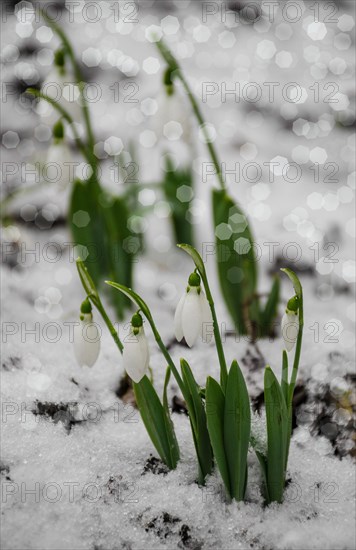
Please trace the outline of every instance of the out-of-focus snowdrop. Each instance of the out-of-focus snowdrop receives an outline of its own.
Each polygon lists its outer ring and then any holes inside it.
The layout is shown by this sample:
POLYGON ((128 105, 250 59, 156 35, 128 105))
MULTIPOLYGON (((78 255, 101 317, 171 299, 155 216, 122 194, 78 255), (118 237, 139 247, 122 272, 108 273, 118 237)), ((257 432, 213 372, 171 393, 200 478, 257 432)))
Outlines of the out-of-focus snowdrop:
POLYGON ((180 341, 184 338, 189 347, 192 347, 196 342, 200 333, 204 342, 210 342, 213 336, 212 323, 212 318, 210 308, 206 297, 200 285, 201 280, 199 275, 195 272, 190 275, 186 291, 182 296, 177 306, 174 321, 174 326, 176 339, 180 341))
MULTIPOLYGON (((59 49, 55 54, 55 67, 50 71, 42 85, 41 92, 49 97, 65 109, 75 122, 79 122, 81 119, 80 92, 76 83, 72 75, 65 69, 65 54, 59 49)), ((44 122, 49 125, 53 125, 58 116, 57 112, 44 100, 40 100, 39 108, 39 112, 44 122)))
POLYGON ((62 122, 58 120, 53 129, 53 142, 48 150, 44 166, 42 172, 45 180, 51 183, 55 183, 61 187, 65 187, 72 182, 74 174, 71 168, 73 165, 73 160, 72 155, 68 146, 64 139, 64 130, 62 122))
POLYGON ((154 119, 154 130, 161 144, 163 149, 167 152, 175 155, 179 158, 181 166, 189 166, 191 163, 193 143, 192 137, 193 133, 191 121, 191 109, 186 97, 172 84, 165 82, 165 87, 159 94, 157 98, 157 113, 154 119))
POLYGON ((125 340, 125 344, 123 352, 123 364, 124 368, 128 374, 135 383, 139 383, 148 371, 149 365, 149 351, 148 342, 144 330, 142 316, 137 312, 131 319, 131 327, 129 335, 125 340))
POLYGON ((281 326, 282 334, 284 341, 286 350, 289 352, 293 349, 297 340, 299 329, 298 302, 298 298, 295 296, 288 301, 286 310, 282 318, 281 326))
POLYGON ((74 327, 74 353, 77 361, 80 366, 92 367, 97 360, 100 350, 100 334, 98 326, 93 321, 92 308, 88 298, 82 303, 81 308, 80 323, 74 327))

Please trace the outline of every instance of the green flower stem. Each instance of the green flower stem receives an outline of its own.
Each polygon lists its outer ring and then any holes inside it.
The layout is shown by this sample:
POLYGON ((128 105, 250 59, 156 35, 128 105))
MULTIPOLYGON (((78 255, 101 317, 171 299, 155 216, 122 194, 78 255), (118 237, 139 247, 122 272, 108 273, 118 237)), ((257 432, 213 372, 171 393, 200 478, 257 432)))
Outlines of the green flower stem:
MULTIPOLYGON (((66 35, 60 26, 46 14, 45 10, 40 10, 41 15, 46 22, 61 40, 70 58, 73 68, 75 77, 81 97, 81 106, 86 127, 88 139, 88 143, 91 151, 93 150, 95 143, 90 117, 88 106, 84 94, 85 83, 84 83, 80 69, 75 57, 73 49, 66 35)), ((96 168, 96 160, 93 155, 94 162, 96 168)))
POLYGON ((298 372, 300 358, 302 342, 302 338, 303 328, 301 327, 300 326, 297 339, 296 348, 293 366, 290 384, 289 391, 289 407, 293 406, 292 405, 293 396, 298 372))
POLYGON ((155 324, 150 310, 145 301, 136 293, 131 289, 120 284, 110 281, 106 281, 106 283, 124 294, 128 297, 138 306, 139 310, 146 318, 150 326, 157 343, 169 365, 183 395, 184 399, 189 400, 189 394, 186 389, 183 381, 167 349, 163 342, 159 332, 155 324))
POLYGON ((7 195, 4 199, 0 201, 0 219, 6 219, 6 211, 5 213, 6 208, 17 196, 29 193, 35 191, 47 184, 42 181, 27 187, 17 187, 7 195))
MULTIPOLYGON (((124 347, 120 339, 116 330, 113 325, 104 308, 100 300, 99 299, 99 303, 95 302, 93 302, 96 306, 102 317, 108 328, 110 333, 118 348, 122 355, 124 347)), ((87 297, 90 298, 90 295, 87 297)))
POLYGON ((303 290, 300 282, 296 274, 291 270, 287 268, 281 269, 289 278, 292 281, 295 292, 298 299, 298 313, 299 327, 296 345, 291 378, 287 392, 286 400, 287 410, 287 428, 286 441, 285 464, 285 470, 286 470, 288 462, 290 443, 292 431, 293 396, 296 383, 300 359, 302 343, 304 320, 303 297, 303 290))
POLYGON ((122 355, 124 347, 119 337, 117 332, 112 323, 101 301, 99 294, 93 281, 82 259, 78 258, 76 261, 77 268, 80 279, 84 289, 88 297, 99 312, 108 328, 110 333, 122 355))
POLYGON ((294 391, 296 383, 300 359, 302 343, 303 333, 304 320, 303 313, 303 301, 301 298, 299 306, 299 328, 296 345, 294 360, 289 389, 289 403, 287 404, 290 409, 292 408, 292 403, 294 391))
POLYGON ((34 88, 27 88, 26 92, 35 97, 43 100, 47 102, 52 105, 55 110, 62 116, 71 127, 73 132, 74 138, 78 148, 86 159, 92 167, 91 155, 89 154, 76 129, 72 118, 66 110, 58 103, 49 96, 34 88))
POLYGON ((175 365, 165 345, 164 344, 155 324, 152 317, 149 318, 146 316, 147 319, 150 324, 153 333, 156 341, 171 370, 186 401, 189 398, 186 390, 185 385, 175 365))
POLYGON ((228 373, 227 370, 227 365, 223 347, 216 313, 215 306, 208 282, 207 278, 204 276, 203 281, 207 299, 210 307, 213 320, 213 328, 216 347, 220 365, 220 384, 224 394, 226 386, 228 373))
POLYGON ((216 151, 213 145, 210 141, 207 129, 206 128, 206 123, 196 99, 176 59, 163 41, 159 40, 156 45, 162 56, 167 63, 171 71, 175 77, 179 78, 188 96, 194 113, 200 126, 206 142, 208 150, 215 168, 218 179, 222 190, 226 190, 226 186, 221 169, 221 165, 216 151))

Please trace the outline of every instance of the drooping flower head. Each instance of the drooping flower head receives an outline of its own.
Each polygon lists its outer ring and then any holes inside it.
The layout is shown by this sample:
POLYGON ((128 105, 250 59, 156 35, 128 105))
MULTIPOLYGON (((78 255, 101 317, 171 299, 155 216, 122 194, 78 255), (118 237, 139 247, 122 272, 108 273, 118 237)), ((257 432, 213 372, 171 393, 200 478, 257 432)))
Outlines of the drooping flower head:
POLYGON ((80 322, 74 328, 74 353, 77 361, 80 366, 85 366, 92 367, 95 363, 98 357, 100 350, 100 336, 99 327, 93 322, 92 307, 90 301, 86 298, 81 306, 80 322))
POLYGON ((193 272, 188 279, 188 285, 177 306, 174 321, 175 335, 177 340, 180 341, 184 338, 189 347, 193 347, 200 334, 204 342, 210 341, 213 335, 212 324, 212 318, 210 308, 204 292, 201 287, 201 280, 198 273, 193 272))
POLYGON ((73 159, 69 148, 64 138, 64 129, 62 121, 58 120, 53 127, 53 141, 47 152, 43 173, 44 180, 50 183, 55 183, 60 187, 65 187, 72 182, 73 178, 72 168, 73 164, 73 159))
POLYGON ((139 311, 133 315, 131 322, 131 327, 129 335, 125 340, 125 344, 123 352, 123 364, 124 368, 133 381, 137 383, 143 378, 148 371, 149 365, 149 348, 143 325, 143 321, 139 311))

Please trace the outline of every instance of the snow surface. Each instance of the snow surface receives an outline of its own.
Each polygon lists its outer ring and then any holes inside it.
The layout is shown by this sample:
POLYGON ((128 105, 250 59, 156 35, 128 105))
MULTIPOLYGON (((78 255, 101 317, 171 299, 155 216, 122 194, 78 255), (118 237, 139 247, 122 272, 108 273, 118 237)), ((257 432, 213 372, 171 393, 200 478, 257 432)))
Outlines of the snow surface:
MULTIPOLYGON (((13 270, 4 261, 0 268, 3 286, 2 389, 2 459, 3 549, 156 549, 161 548, 284 549, 353 549, 355 545, 355 470, 351 455, 352 431, 340 444, 342 458, 335 455, 328 424, 320 434, 311 429, 317 413, 302 409, 291 445, 285 503, 265 507, 260 491, 261 481, 257 460, 251 450, 246 503, 226 503, 217 471, 203 489, 196 484, 196 460, 187 416, 172 413, 182 456, 176 470, 166 474, 149 471, 156 454, 136 409, 116 396, 123 373, 121 357, 97 314, 95 319, 102 327, 101 354, 93 369, 80 369, 75 362, 70 335, 84 293, 77 277, 69 232, 60 223, 40 229, 20 221, 3 231, 3 242, 16 241, 19 247, 11 257, 6 249, 5 260, 19 263, 13 270), (51 416, 39 414, 49 404, 61 405, 62 410, 51 416)), ((311 267, 313 275, 301 275, 305 296, 305 333, 299 378, 313 400, 329 390, 336 404, 332 413, 340 426, 348 424, 356 403, 350 375, 354 374, 354 209, 354 142, 351 129, 335 123, 337 112, 328 104, 309 100, 296 106, 291 120, 301 118, 313 123, 324 120, 332 125, 328 133, 308 138, 294 134, 280 113, 281 102, 258 103, 251 119, 251 104, 224 103, 213 97, 203 108, 218 130, 217 146, 228 167, 246 157, 262 164, 280 155, 291 161, 306 150, 295 151, 296 146, 307 148, 311 157, 303 167, 303 179, 293 186, 280 179, 269 185, 267 172, 260 184, 230 183, 231 193, 244 205, 263 253, 260 263, 260 291, 268 291, 272 280, 268 274, 276 258, 269 259, 267 242, 277 242, 276 251, 282 256, 285 244, 296 243, 303 249, 299 263, 311 267), (317 147, 325 149, 329 161, 339 164, 339 183, 314 183, 311 162, 321 154, 317 147), (318 248, 321 258, 332 251, 322 249, 323 243, 337 242, 336 263, 316 262, 315 252, 318 248), (263 115, 260 127, 250 123, 263 115), (322 207, 313 207, 321 199, 322 207)), ((299 82, 307 89, 315 82, 337 81, 341 92, 352 98, 353 50, 339 48, 341 29, 334 23, 327 24, 328 35, 321 41, 312 40, 305 30, 313 22, 305 2, 303 20, 289 26, 293 36, 288 41, 275 37, 287 32, 282 19, 270 24, 227 26, 217 16, 208 23, 212 35, 207 43, 197 40, 201 15, 198 4, 177 2, 174 14, 181 21, 180 50, 185 71, 198 92, 203 81, 299 82), (295 57, 295 66, 283 71, 273 60, 261 60, 255 52, 263 39, 275 42, 277 53, 288 49, 295 57), (329 68, 342 63, 334 58, 346 61, 345 73, 334 75, 329 68), (238 40, 233 48, 223 47, 231 40, 230 31, 238 40)), ((149 303, 158 327, 176 362, 184 355, 192 367, 199 383, 204 384, 207 375, 219 376, 214 344, 199 344, 192 351, 173 342, 173 312, 191 269, 191 262, 161 238, 170 235, 170 226, 159 207, 149 215, 146 232, 147 251, 137 262, 134 287, 149 303)), ((71 23, 70 31, 79 53, 93 43, 102 53, 102 66, 93 76, 107 86, 120 75, 106 62, 108 52, 114 47, 131 56, 141 68, 148 56, 157 57, 154 47, 146 42, 143 30, 168 15, 162 6, 150 9, 147 2, 139 26, 113 28, 109 23, 83 26, 83 22, 71 23)), ((139 117, 140 106, 102 101, 92 106, 97 141, 114 135, 126 142, 156 124, 148 117, 139 117)), ((3 129, 17 131, 22 139, 18 149, 6 149, 6 160, 32 161, 48 147, 48 142, 32 142, 32 133, 40 121, 18 109, 4 109, 3 129)), ((237 358, 244 372, 252 398, 258 398, 263 388, 263 367, 252 368, 250 358, 258 353, 248 342, 227 336, 225 346, 228 363, 237 358)), ((12 206, 17 217, 26 203, 51 209, 59 220, 66 212, 68 193, 49 186, 30 196, 21 195, 12 206)), ((197 188, 197 239, 208 245, 214 240, 209 217, 209 182, 197 188)), ((139 147, 141 181, 153 181, 161 174, 157 149, 139 147)), ((206 260, 223 332, 232 328, 218 290, 213 255, 206 260)), ((280 375, 282 341, 259 341, 259 349, 266 361, 280 375)), ((141 99, 159 96, 159 77, 140 71, 137 76, 141 99)), ((148 329, 155 386, 162 395, 164 363, 148 329)), ((19 46, 23 42, 15 18, 8 19, 2 42, 19 46)), ((198 144, 194 166, 199 180, 202 162, 207 159, 204 146, 198 144)), ((10 80, 19 63, 6 63, 5 80, 10 80)), ((291 285, 283 280, 282 301, 291 297, 291 285)), ((180 393, 172 378, 169 390, 169 400, 180 393)), ((350 1, 340 6, 340 14, 353 14, 350 1)), ((127 332, 127 323, 118 327, 123 340, 127 332)), ((36 65, 44 78, 50 68, 36 65)), ((110 188, 117 189, 109 177, 103 179, 110 188)), ((109 161, 103 162, 104 174, 109 174, 109 161)), ((262 422, 256 417, 254 426, 260 431, 262 422)), ((175 45, 176 35, 166 37, 175 45)))

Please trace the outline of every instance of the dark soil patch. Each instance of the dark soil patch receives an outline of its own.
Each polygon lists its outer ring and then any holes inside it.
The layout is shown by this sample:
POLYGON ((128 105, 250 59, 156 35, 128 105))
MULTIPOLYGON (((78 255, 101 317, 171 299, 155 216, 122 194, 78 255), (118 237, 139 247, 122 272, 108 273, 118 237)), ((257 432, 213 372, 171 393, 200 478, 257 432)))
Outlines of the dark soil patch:
POLYGON ((248 347, 244 356, 241 360, 242 364, 250 371, 256 371, 264 369, 266 365, 266 360, 263 355, 259 349, 257 344, 252 344, 248 346, 248 347))
POLYGON ((44 402, 36 401, 36 408, 32 410, 33 414, 36 416, 42 416, 51 419, 55 424, 59 422, 63 423, 65 429, 68 434, 71 430, 74 424, 81 423, 83 420, 78 420, 74 417, 73 412, 73 408, 78 404, 73 402, 71 403, 58 403, 44 402))
POLYGON ((186 524, 181 522, 181 519, 166 512, 163 512, 145 524, 145 531, 148 532, 153 531, 160 539, 166 539, 170 536, 174 535, 178 535, 180 539, 178 543, 178 548, 188 548, 192 550, 198 550, 202 547, 202 543, 192 538, 191 533, 191 528, 186 524))
POLYGON ((172 397, 172 405, 171 407, 172 413, 183 414, 187 415, 188 417, 188 410, 185 401, 181 398, 176 395, 172 397))
POLYGON ((123 402, 131 405, 137 408, 135 397, 131 380, 126 373, 119 381, 119 385, 115 392, 116 396, 122 400, 123 402))
POLYGON ((309 276, 314 277, 316 276, 315 265, 313 264, 302 261, 292 262, 286 258, 280 255, 277 255, 274 263, 270 270, 270 274, 274 274, 279 273, 281 268, 288 268, 292 270, 299 275, 305 275, 309 276))
POLYGON ((146 473, 151 473, 156 475, 160 475, 161 474, 166 475, 169 471, 168 467, 159 459, 150 454, 150 457, 147 459, 142 472, 142 476, 148 474, 146 473))
POLYGON ((22 365, 21 358, 16 356, 11 356, 2 363, 2 369, 5 371, 10 371, 14 369, 20 369, 22 365))

